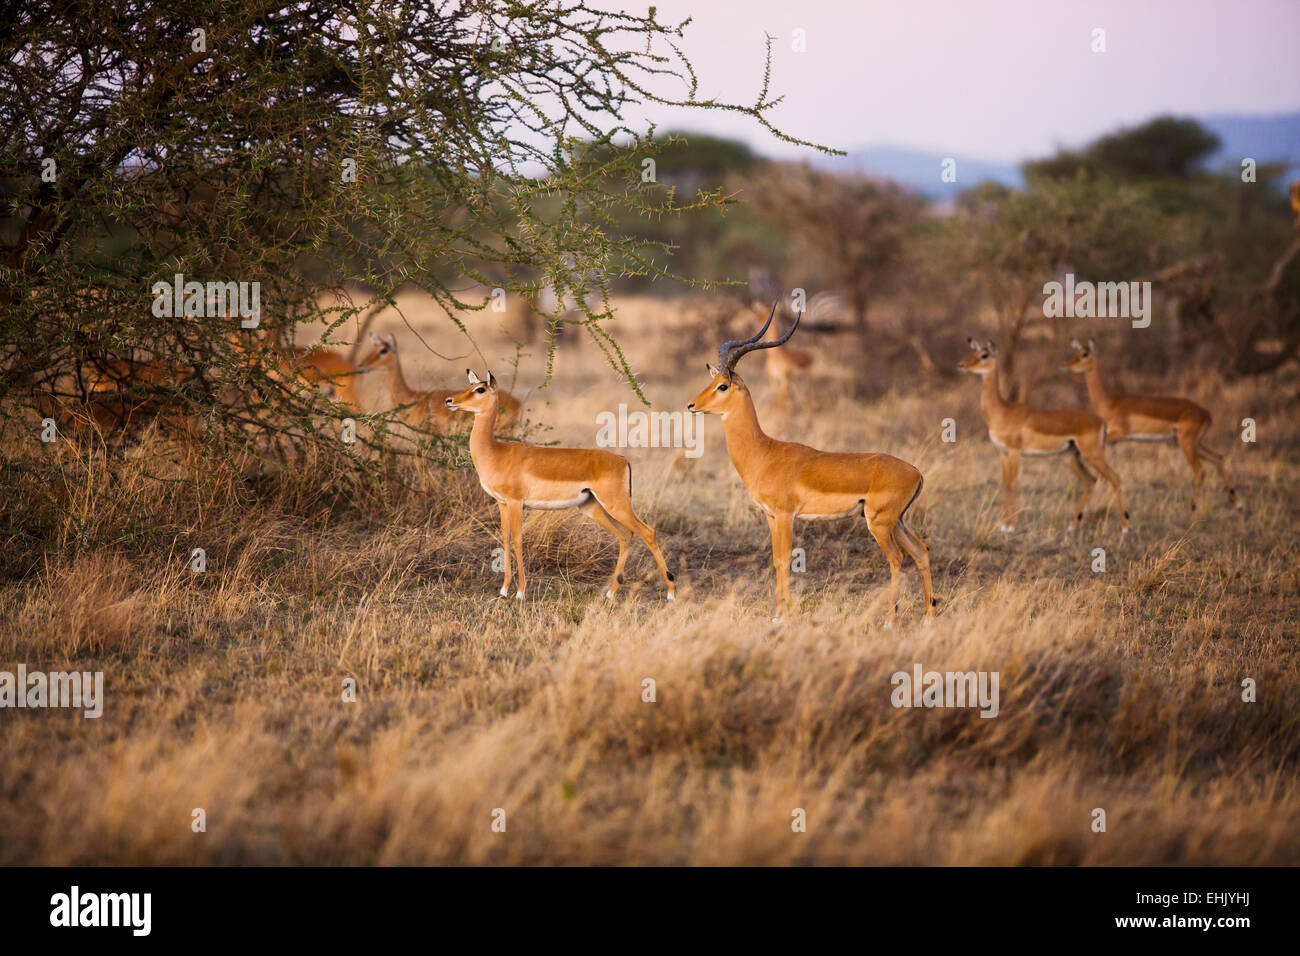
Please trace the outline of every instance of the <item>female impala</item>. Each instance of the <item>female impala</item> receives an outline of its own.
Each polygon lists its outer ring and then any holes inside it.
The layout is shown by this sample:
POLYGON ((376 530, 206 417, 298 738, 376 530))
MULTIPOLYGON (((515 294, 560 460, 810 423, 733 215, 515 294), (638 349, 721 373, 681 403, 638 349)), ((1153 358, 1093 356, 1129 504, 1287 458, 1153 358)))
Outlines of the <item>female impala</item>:
POLYGON ((892 624, 896 615, 900 570, 904 552, 911 556, 922 579, 927 617, 933 617, 934 607, 928 549, 904 524, 904 515, 919 495, 924 481, 919 470, 902 460, 880 453, 845 454, 825 452, 800 444, 775 440, 761 430, 750 392, 734 368, 740 357, 752 351, 779 347, 787 341, 798 326, 801 313, 783 336, 773 341, 762 341, 775 313, 775 304, 763 328, 750 339, 724 342, 719 351, 719 367, 707 366, 712 381, 687 407, 691 412, 722 415, 728 453, 748 492, 767 517, 777 581, 776 621, 782 618, 789 598, 789 580, 794 518, 827 519, 862 514, 891 567, 890 601, 887 622, 892 624))
POLYGON ((1016 520, 1014 489, 1022 456, 1054 455, 1069 452, 1068 462, 1084 487, 1075 516, 1066 529, 1073 531, 1082 520, 1084 510, 1097 479, 1089 470, 1088 465, 1108 480, 1114 488, 1122 516, 1122 532, 1129 532, 1129 516, 1125 509, 1119 476, 1110 468, 1105 459, 1106 426, 1101 419, 1085 410, 1041 409, 1006 401, 1000 395, 995 345, 991 341, 982 346, 973 339, 968 339, 973 355, 959 364, 959 370, 984 377, 981 405, 991 441, 998 447, 1002 457, 1002 479, 1005 497, 1005 518, 1000 530, 1007 533, 1015 530, 1016 520))
POLYGON ((1086 349, 1074 339, 1071 344, 1076 352, 1063 365, 1066 370, 1084 376, 1092 410, 1105 421, 1107 427, 1106 442, 1112 444, 1120 441, 1177 442, 1193 472, 1194 486, 1189 510, 1195 511, 1196 501, 1204 477, 1201 459, 1209 461, 1218 471, 1231 504, 1241 507, 1223 466, 1224 456, 1205 447, 1201 442, 1213 418, 1205 408, 1189 400, 1178 398, 1159 398, 1108 394, 1103 386, 1097 361, 1095 344, 1090 340, 1086 349))
MULTIPOLYGON (((387 369, 390 395, 394 408, 406 406, 399 416, 405 423, 414 427, 429 427, 438 432, 450 432, 468 423, 468 416, 450 411, 447 400, 457 393, 449 390, 435 390, 421 391, 410 388, 406 382, 398 355, 396 337, 391 334, 385 339, 371 332, 369 338, 374 347, 360 364, 363 371, 387 369)), ((500 404, 500 425, 507 429, 519 420, 521 408, 521 402, 507 391, 499 390, 498 397, 500 404)))
POLYGON ((349 361, 336 351, 327 347, 308 348, 300 346, 284 347, 277 342, 271 330, 267 329, 262 333, 231 332, 228 339, 234 350, 248 361, 262 365, 267 375, 280 382, 292 377, 316 388, 329 397, 360 411, 363 407, 357 392, 358 377, 365 370, 349 361))
POLYGON ((483 489, 498 502, 505 562, 505 578, 500 594, 508 597, 511 583, 511 540, 518 569, 517 599, 524 599, 526 581, 522 552, 522 508, 553 510, 577 508, 618 539, 619 551, 614 574, 605 597, 612 598, 619 588, 632 534, 644 541, 667 583, 667 600, 675 598, 675 581, 658 546, 654 530, 639 519, 631 505, 631 466, 625 458, 604 450, 545 447, 496 440, 494 431, 502 396, 491 373, 483 383, 473 371, 467 371, 471 387, 444 400, 449 411, 465 410, 474 416, 468 447, 483 489))
POLYGON ((309 384, 314 385, 328 396, 357 410, 361 410, 361 403, 357 393, 357 378, 364 370, 353 364, 336 351, 323 347, 309 349, 295 345, 286 356, 298 377, 309 384))

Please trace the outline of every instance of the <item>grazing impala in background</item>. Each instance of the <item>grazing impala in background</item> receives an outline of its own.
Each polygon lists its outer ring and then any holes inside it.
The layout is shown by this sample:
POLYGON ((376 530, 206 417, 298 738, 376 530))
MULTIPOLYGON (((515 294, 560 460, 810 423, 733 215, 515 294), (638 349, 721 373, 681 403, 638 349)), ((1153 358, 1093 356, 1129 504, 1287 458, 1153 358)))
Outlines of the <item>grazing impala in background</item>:
POLYGON ((470 453, 483 489, 498 502, 505 561, 505 578, 500 594, 508 597, 512 577, 510 557, 512 539, 518 574, 517 599, 524 599, 526 580, 522 552, 522 512, 524 508, 555 510, 577 508, 619 540, 619 554, 606 597, 611 599, 619 588, 632 534, 644 541, 666 581, 668 601, 675 598, 675 583, 658 546, 654 530, 637 517, 631 501, 632 474, 628 460, 605 450, 546 447, 497 440, 494 433, 502 396, 491 373, 485 383, 469 370, 470 388, 444 399, 447 410, 468 412, 474 416, 469 442, 470 453))
POLYGON ((359 411, 362 407, 357 391, 357 378, 364 370, 349 361, 338 352, 324 347, 309 349, 295 345, 287 354, 286 358, 292 365, 297 376, 309 384, 314 385, 328 396, 359 411))
MULTIPOLYGON (((765 372, 774 385, 773 407, 776 411, 786 410, 792 380, 797 379, 805 380, 813 363, 813 353, 803 349, 788 346, 783 348, 772 348, 766 352, 765 372)), ((762 303, 756 302, 743 314, 762 320, 766 308, 762 303)), ((776 327, 772 326, 763 341, 770 342, 776 339, 778 332, 776 327)))
POLYGON ((233 348, 248 361, 261 364, 269 377, 279 381, 295 377, 330 397, 361 412, 362 404, 357 393, 358 377, 364 370, 331 348, 320 346, 313 348, 294 346, 286 348, 277 341, 274 333, 269 327, 259 332, 234 331, 227 337, 233 348))
POLYGON ((794 518, 827 519, 862 514, 892 568, 888 620, 891 625, 896 616, 900 571, 904 552, 911 556, 922 579, 927 617, 933 617, 934 607, 928 549, 904 524, 904 515, 919 495, 924 481, 919 470, 902 460, 880 453, 849 454, 825 452, 797 443, 774 440, 762 431, 749 390, 734 369, 739 359, 750 351, 776 348, 787 342, 799 324, 800 315, 784 335, 772 341, 763 341, 776 310, 775 304, 763 328, 749 339, 725 342, 719 349, 719 367, 707 366, 712 380, 687 407, 691 412, 721 415, 730 458, 751 496, 767 516, 777 583, 776 618, 779 622, 787 607, 794 518))
POLYGON ((984 377, 981 404, 990 439, 1002 455, 1002 480, 1005 498, 1005 516, 1000 531, 1013 532, 1016 526, 1015 489, 1021 457, 1069 453, 1067 460, 1083 485, 1083 492, 1073 519, 1066 530, 1074 531, 1082 520, 1083 513, 1097 479, 1089 470, 1089 466, 1107 479, 1114 488, 1120 508, 1123 533, 1129 531, 1129 517, 1124 504, 1119 476, 1110 468, 1105 459, 1106 426, 1102 420, 1084 409, 1040 409, 1004 400, 999 389, 996 349, 991 341, 982 346, 972 338, 968 342, 974 354, 959 364, 959 370, 984 377))
MULTIPOLYGON (((399 416, 405 423, 414 427, 426 427, 445 434, 469 423, 469 416, 451 411, 447 400, 457 393, 451 390, 435 390, 421 391, 410 388, 405 379, 398 354, 396 336, 391 334, 385 339, 371 332, 369 337, 374 348, 360 363, 361 370, 368 372, 377 369, 386 369, 391 399, 394 408, 406 406, 399 416)), ((494 389, 501 407, 498 424, 505 430, 520 420, 521 402, 507 391, 494 389)))
POLYGON ((1177 443, 1192 470, 1194 481, 1190 510, 1194 511, 1204 475, 1202 459, 1210 462, 1218 472, 1231 504, 1242 507, 1223 467, 1224 456, 1203 446, 1202 441, 1213 417, 1205 408, 1187 399, 1108 394, 1102 382, 1094 343, 1090 339, 1087 348, 1073 339, 1074 352, 1062 368, 1084 376, 1091 407, 1105 422, 1107 427, 1106 442, 1111 444, 1121 441, 1137 441, 1177 443))

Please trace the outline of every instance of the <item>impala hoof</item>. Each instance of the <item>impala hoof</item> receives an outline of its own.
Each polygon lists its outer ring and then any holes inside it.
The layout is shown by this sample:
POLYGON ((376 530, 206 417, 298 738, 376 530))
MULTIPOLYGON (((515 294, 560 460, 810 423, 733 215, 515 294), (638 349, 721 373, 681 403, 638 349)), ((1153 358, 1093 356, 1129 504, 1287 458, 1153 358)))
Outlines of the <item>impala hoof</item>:
POLYGON ((508 597, 510 593, 508 587, 503 586, 499 593, 501 597, 508 597))
POLYGON ((612 589, 606 591, 604 595, 606 599, 613 599, 616 593, 612 589))
POLYGON ((1124 527, 1120 530, 1122 530, 1122 534, 1128 534, 1132 531, 1130 527, 1124 527))
POLYGON ((998 530, 1002 533, 1015 533, 1015 526, 1003 523, 998 530))
POLYGON ((675 592, 668 592, 665 600, 671 601, 675 601, 675 592))
POLYGON ((1066 529, 1067 533, 1073 532, 1078 529, 1078 525, 1074 523, 1070 523, 1066 529))
POLYGON ((770 620, 774 624, 782 624, 784 619, 783 616, 777 615, 779 616, 775 616, 770 620))
POLYGON ((522 601, 524 598, 524 591, 521 590, 516 592, 515 599, 522 601))

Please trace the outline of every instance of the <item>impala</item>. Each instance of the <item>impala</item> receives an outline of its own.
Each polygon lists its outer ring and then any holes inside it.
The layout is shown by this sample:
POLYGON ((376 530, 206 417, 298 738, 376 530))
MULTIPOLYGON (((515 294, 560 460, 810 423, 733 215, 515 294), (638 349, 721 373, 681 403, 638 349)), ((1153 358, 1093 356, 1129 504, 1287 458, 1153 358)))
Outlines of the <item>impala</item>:
POLYGON ((1094 342, 1090 340, 1086 348, 1073 339, 1074 354, 1064 364, 1063 369, 1084 376, 1091 407, 1107 424, 1106 442, 1111 444, 1121 441, 1136 441, 1177 443, 1192 470, 1194 481, 1190 510, 1194 511, 1204 475, 1202 459, 1210 462, 1218 472, 1231 504, 1242 507, 1223 467, 1224 456, 1204 446, 1201 442, 1213 418, 1205 408, 1187 399, 1108 394, 1102 382, 1094 342))
POLYGON ((280 382, 292 376, 315 387, 328 396, 359 410, 363 408, 357 392, 358 377, 365 370, 349 361, 336 351, 326 347, 309 348, 295 345, 287 349, 276 342, 269 328, 261 333, 230 332, 228 339, 235 351, 247 361, 261 365, 268 377, 280 382))
POLYGON ((98 362, 87 362, 83 364, 82 376, 90 393, 115 392, 139 388, 156 389, 174 388, 184 383, 193 375, 193 370, 177 365, 157 361, 113 358, 98 362))
POLYGON ((522 550, 522 509, 558 510, 577 508, 618 539, 619 554, 606 597, 612 599, 622 583, 622 574, 633 533, 646 544, 666 582, 668 600, 675 599, 675 581, 657 544, 655 531, 636 516, 631 500, 632 474, 628 460, 605 450, 546 447, 497 440, 494 432, 501 402, 501 393, 491 372, 484 382, 472 371, 467 371, 471 388, 446 398, 444 404, 449 411, 466 411, 474 416, 468 447, 482 487, 498 503, 504 558, 504 582, 499 594, 508 597, 512 576, 510 556, 512 544, 518 571, 517 599, 524 599, 526 582, 522 550))
POLYGON ((358 410, 362 407, 357 392, 357 378, 364 370, 351 362, 334 350, 322 347, 310 349, 295 345, 286 357, 294 366, 294 372, 304 381, 315 386, 331 397, 358 410))
POLYGON ((958 365, 959 370, 983 377, 981 404, 990 440, 999 449, 1002 459, 1002 481, 1005 499, 1005 516, 1000 531, 1013 533, 1016 525, 1015 488, 1022 456, 1068 454, 1068 462, 1083 486, 1081 499, 1067 530, 1074 531, 1082 520, 1085 508, 1097 479, 1089 466, 1108 480, 1116 493, 1122 517, 1122 532, 1129 532, 1129 516, 1125 509, 1119 477, 1105 460, 1106 424, 1087 410, 1069 409, 1041 409, 1004 400, 1000 393, 995 345, 991 341, 982 346, 972 338, 969 344, 974 354, 958 365))
MULTIPOLYGON (((391 334, 385 339, 371 332, 369 337, 374 349, 359 363, 363 372, 386 368, 391 399, 394 408, 411 405, 398 415, 402 420, 413 427, 429 427, 438 432, 449 432, 464 424, 468 416, 455 414, 448 402, 457 392, 449 390, 433 390, 421 391, 410 388, 405 379, 398 354, 396 336, 391 334)), ((505 390, 493 389, 500 403, 500 423, 503 428, 508 428, 517 422, 520 416, 521 402, 505 390)))
POLYGON ((711 381, 687 407, 690 412, 721 415, 729 457, 749 493, 768 520, 776 579, 776 621, 782 620, 788 601, 794 519, 829 519, 864 514, 870 531, 890 563, 891 581, 887 624, 892 624, 896 615, 900 573, 904 552, 914 560, 923 584, 927 618, 935 613, 927 548, 905 525, 904 515, 922 491, 923 477, 913 465, 881 452, 852 454, 825 452, 797 443, 775 440, 762 431, 750 392, 734 366, 748 352, 784 346, 798 326, 802 313, 797 315, 791 328, 779 339, 763 340, 775 314, 775 304, 762 329, 749 339, 724 342, 719 350, 719 366, 707 365, 711 381))

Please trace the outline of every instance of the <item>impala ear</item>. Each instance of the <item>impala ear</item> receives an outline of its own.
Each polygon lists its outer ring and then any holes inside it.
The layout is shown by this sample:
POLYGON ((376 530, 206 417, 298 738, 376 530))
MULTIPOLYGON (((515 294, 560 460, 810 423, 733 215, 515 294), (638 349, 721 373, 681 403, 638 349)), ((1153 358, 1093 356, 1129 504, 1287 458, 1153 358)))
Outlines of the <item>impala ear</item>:
POLYGON ((491 390, 496 391, 498 387, 497 381, 492 373, 489 371, 487 382, 488 385, 491 390))
POLYGON ((1094 340, 1090 338, 1088 342, 1089 349, 1094 352, 1096 351, 1096 348, 1094 340))
POLYGON ((1080 352, 1083 351, 1083 347, 1080 343, 1077 338, 1071 340, 1070 344, 1073 349, 1080 352))
POLYGON ((392 349, 396 350, 397 346, 397 342, 395 334, 390 334, 387 338, 388 344, 392 349))
POLYGON ((990 354, 996 356, 997 354, 997 350, 995 345, 991 339, 986 343, 986 347, 990 354))
POLYGON ((468 382, 472 385, 478 384, 480 380, 476 373, 473 370, 467 369, 468 382))
POLYGON ((706 362, 706 368, 711 377, 715 377, 720 374, 719 370, 714 367, 711 363, 706 362))
POLYGON ((968 343, 971 350, 977 352, 981 350, 981 347, 977 341, 972 337, 968 337, 968 343))
POLYGON ((379 336, 373 332, 369 332, 369 339, 372 344, 379 346, 384 344, 383 340, 379 336))

